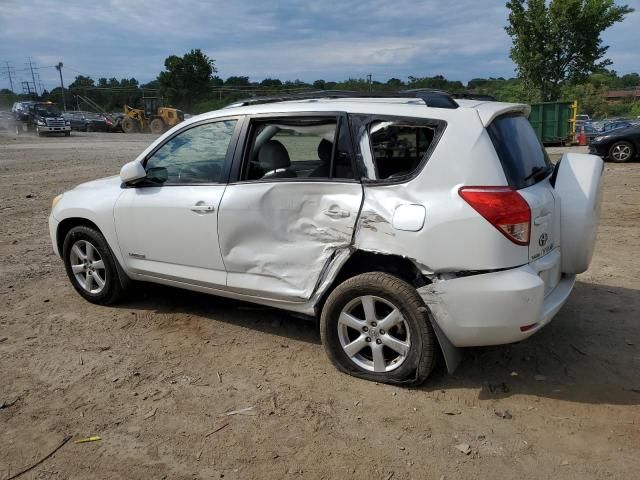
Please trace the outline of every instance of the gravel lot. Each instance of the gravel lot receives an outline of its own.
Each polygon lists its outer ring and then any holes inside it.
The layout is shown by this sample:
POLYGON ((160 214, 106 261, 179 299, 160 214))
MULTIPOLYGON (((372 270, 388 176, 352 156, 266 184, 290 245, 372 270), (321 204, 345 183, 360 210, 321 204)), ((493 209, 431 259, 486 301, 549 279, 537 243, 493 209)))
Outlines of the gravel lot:
POLYGON ((115 173, 154 139, 151 135, 75 134, 70 138, 17 137, 0 133, 0 480, 7 478, 46 455, 69 434, 75 439, 98 435, 101 441, 81 444, 69 443, 22 478, 188 479, 199 478, 322 478, 421 479, 638 478, 640 474, 640 177, 640 164, 607 164, 603 208, 597 250, 591 269, 580 277, 570 300, 551 324, 526 342, 497 348, 469 350, 455 375, 448 376, 441 365, 428 383, 418 389, 405 389, 358 380, 338 373, 325 358, 316 326, 283 312, 159 286, 143 286, 130 302, 116 307, 98 307, 85 302, 69 285, 61 261, 52 254, 47 224, 51 198, 78 183, 115 173), (466 455, 455 447, 467 442, 472 452, 466 455), (248 414, 223 415, 249 406, 248 414))

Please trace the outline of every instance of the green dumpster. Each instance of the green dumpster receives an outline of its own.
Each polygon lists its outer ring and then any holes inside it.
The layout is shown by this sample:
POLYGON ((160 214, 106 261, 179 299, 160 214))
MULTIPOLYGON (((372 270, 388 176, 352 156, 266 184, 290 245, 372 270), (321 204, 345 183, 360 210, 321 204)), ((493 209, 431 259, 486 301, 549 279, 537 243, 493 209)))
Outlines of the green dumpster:
POLYGON ((577 110, 577 102, 560 101, 558 102, 550 102, 531 104, 531 112, 529 116, 529 120, 533 127, 539 139, 545 144, 570 144, 574 142, 575 136, 575 125, 577 110))

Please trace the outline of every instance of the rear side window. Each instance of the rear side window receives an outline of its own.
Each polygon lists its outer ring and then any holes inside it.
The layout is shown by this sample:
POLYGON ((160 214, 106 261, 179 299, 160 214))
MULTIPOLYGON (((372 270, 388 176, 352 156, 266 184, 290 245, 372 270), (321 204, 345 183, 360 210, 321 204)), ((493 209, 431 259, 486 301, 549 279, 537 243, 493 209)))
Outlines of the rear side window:
POLYGON ((411 174, 419 165, 434 137, 434 129, 426 126, 407 125, 395 122, 376 122, 371 125, 369 132, 377 179, 386 179, 411 174))
POLYGON ((520 115, 500 116, 488 126, 487 130, 500 160, 509 185, 517 189, 528 187, 545 178, 552 170, 552 165, 545 150, 526 117, 520 115))

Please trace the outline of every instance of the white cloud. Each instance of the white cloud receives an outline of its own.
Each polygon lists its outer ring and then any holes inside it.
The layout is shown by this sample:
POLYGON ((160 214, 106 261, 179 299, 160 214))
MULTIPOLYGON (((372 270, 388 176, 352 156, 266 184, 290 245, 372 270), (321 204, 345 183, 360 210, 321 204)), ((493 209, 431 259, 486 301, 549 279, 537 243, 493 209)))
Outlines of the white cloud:
MULTIPOLYGON (((480 1, 420 0, 326 0, 322 2, 299 0, 259 1, 149 0, 142 2, 127 0, 67 0, 63 2, 47 0, 0 0, 0 61, 8 61, 21 70, 27 56, 33 56, 42 67, 62 61, 70 67, 64 73, 68 82, 80 71, 96 78, 102 76, 135 77, 143 81, 152 80, 163 67, 164 58, 172 54, 182 54, 192 48, 200 48, 217 61, 221 76, 246 75, 258 80, 268 76, 286 79, 339 79, 372 73, 377 77, 442 74, 463 80, 483 76, 511 76, 514 68, 508 57, 510 42, 504 30, 507 14, 503 0, 480 1)), ((639 70, 640 59, 634 40, 639 30, 640 13, 636 12, 623 23, 615 26, 605 34, 605 42, 611 46, 609 55, 618 71, 639 70)), ((54 68, 43 68, 39 73, 50 88, 58 82, 54 68)), ((640 0, 633 0, 630 4, 640 10, 640 0)))

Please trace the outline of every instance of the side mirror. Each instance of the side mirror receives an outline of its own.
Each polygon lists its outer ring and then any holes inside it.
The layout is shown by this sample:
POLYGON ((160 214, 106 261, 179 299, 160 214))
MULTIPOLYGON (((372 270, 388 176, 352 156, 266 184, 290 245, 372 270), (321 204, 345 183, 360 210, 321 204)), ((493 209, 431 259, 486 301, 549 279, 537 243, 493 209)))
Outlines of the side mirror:
POLYGON ((132 182, 138 180, 142 179, 146 177, 146 172, 143 166, 140 162, 136 161, 132 161, 124 165, 121 169, 120 174, 120 178, 123 183, 127 184, 132 182))

